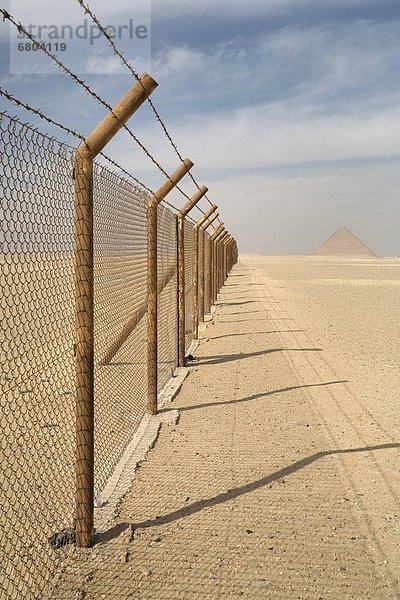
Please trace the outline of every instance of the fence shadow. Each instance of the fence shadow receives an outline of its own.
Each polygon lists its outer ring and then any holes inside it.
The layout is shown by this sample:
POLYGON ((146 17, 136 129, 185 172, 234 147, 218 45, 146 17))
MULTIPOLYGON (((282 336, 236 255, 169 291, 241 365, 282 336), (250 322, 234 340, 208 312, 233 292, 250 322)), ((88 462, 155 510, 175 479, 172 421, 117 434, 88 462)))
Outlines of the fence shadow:
POLYGON ((225 313, 225 316, 229 316, 242 315, 260 313, 267 313, 268 311, 264 309, 259 309, 261 310, 255 310, 241 311, 235 312, 225 313))
MULTIPOLYGON (((218 323, 221 324, 234 324, 240 322, 250 322, 254 323, 254 319, 234 319, 232 320, 219 320, 218 323)), ((295 321, 295 319, 293 318, 275 318, 274 316, 273 321, 295 321)), ((264 319, 259 319, 260 321, 265 320, 263 321, 267 320, 270 321, 272 317, 267 317, 264 319)), ((262 312, 266 312, 268 311, 264 311, 262 312)))
POLYGON ((243 495, 254 491, 272 483, 278 480, 291 475, 306 467, 311 465, 317 461, 330 456, 350 454, 400 448, 400 443, 388 443, 372 446, 367 446, 363 447, 331 450, 317 452, 307 457, 301 459, 275 472, 254 481, 222 493, 210 498, 202 499, 182 508, 156 518, 136 523, 121 523, 111 528, 101 536, 101 540, 109 540, 118 535, 125 529, 132 526, 134 530, 144 528, 149 528, 155 526, 165 525, 200 512, 204 509, 213 507, 237 498, 243 495))
POLYGON ((219 406, 223 406, 228 407, 235 404, 239 404, 275 395, 305 388, 322 387, 347 383, 349 383, 349 380, 338 380, 329 382, 296 386, 291 386, 279 389, 263 392, 239 399, 223 401, 205 403, 183 407, 179 407, 179 412, 185 412, 198 409, 219 406))
POLYGON ((251 353, 232 354, 230 355, 204 356, 193 364, 200 365, 206 365, 221 364, 238 360, 240 360, 252 357, 268 355, 269 354, 288 351, 289 352, 321 352, 324 350, 321 348, 275 348, 271 349, 263 350, 251 353))
POLYGON ((216 303, 217 308, 218 307, 227 306, 240 306, 246 304, 255 303, 258 301, 254 300, 249 300, 234 302, 226 302, 222 300, 222 301, 216 303))
POLYGON ((291 333, 295 333, 306 332, 306 330, 300 329, 296 329, 292 330, 283 330, 267 331, 247 332, 228 334, 214 337, 214 335, 210 340, 214 340, 226 338, 243 336, 250 335, 263 335, 270 334, 291 333))

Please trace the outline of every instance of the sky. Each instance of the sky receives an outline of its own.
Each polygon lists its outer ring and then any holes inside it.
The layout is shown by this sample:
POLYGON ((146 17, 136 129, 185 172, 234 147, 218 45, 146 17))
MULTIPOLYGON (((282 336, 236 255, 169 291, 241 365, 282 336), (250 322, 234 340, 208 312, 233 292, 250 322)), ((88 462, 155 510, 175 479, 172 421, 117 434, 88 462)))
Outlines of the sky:
MULTIPOLYGON (((210 199, 218 204, 225 225, 238 241, 240 251, 264 254, 310 254, 339 227, 347 226, 379 256, 399 256, 400 186, 400 0, 199 0, 196 4, 181 0, 143 0, 137 3, 126 0, 91 0, 90 6, 103 23, 147 22, 150 34, 142 57, 138 46, 127 40, 116 41, 138 71, 148 70, 159 85, 151 97, 183 155, 193 159, 195 180, 208 186, 210 199)), ((55 70, 36 74, 26 61, 26 74, 10 73, 8 24, 0 24, 0 85, 52 117, 87 134, 103 118, 105 110, 72 81, 55 70)), ((133 83, 131 75, 121 66, 104 40, 96 40, 92 47, 74 46, 63 57, 108 103, 115 104, 133 83)), ((20 0, 0 3, 24 24, 32 23, 41 10, 54 22, 79 23, 84 16, 77 0, 20 0)), ((142 106, 130 121, 130 127, 168 172, 175 170, 178 160, 148 106, 142 106)), ((153 190, 163 182, 163 176, 123 131, 109 144, 108 153, 153 190)), ((0 98, 0 108, 65 140, 60 132, 0 98)), ((175 191, 169 198, 180 207, 185 200, 175 191)), ((193 195, 194 186, 185 178, 182 188, 193 195)))

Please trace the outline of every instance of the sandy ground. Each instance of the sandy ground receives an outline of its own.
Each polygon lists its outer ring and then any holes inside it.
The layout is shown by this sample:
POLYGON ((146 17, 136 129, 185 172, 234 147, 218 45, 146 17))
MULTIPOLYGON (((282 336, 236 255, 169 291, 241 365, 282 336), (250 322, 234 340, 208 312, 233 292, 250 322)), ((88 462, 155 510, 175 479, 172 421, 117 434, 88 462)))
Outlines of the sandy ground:
MULTIPOLYGON (((0 481, 2 509, 0 519, 0 598, 36 598, 50 579, 62 556, 48 545, 48 537, 72 525, 75 509, 75 444, 74 305, 74 266, 72 258, 14 255, 0 256, 0 299, 2 319, 0 330, 0 481)), ((123 257, 102 258, 96 263, 95 296, 95 493, 102 490, 133 436, 146 411, 146 318, 142 319, 108 365, 100 364, 105 352, 137 308, 145 304, 145 256, 123 257)), ((160 295, 159 310, 159 389, 170 379, 176 364, 176 295, 175 280, 171 279, 160 295)), ((168 256, 160 259, 160 277, 168 267, 168 256)))
POLYGON ((99 535, 96 547, 90 550, 76 550, 66 563, 58 587, 50 592, 51 598, 172 600, 238 598, 333 600, 350 599, 399 599, 400 506, 399 417, 397 399, 400 380, 398 363, 400 265, 399 261, 271 258, 245 256, 230 276, 218 303, 214 323, 208 326, 188 378, 172 406, 181 412, 177 426, 164 427, 154 448, 136 474, 133 486, 121 504, 119 516, 111 528, 99 535))

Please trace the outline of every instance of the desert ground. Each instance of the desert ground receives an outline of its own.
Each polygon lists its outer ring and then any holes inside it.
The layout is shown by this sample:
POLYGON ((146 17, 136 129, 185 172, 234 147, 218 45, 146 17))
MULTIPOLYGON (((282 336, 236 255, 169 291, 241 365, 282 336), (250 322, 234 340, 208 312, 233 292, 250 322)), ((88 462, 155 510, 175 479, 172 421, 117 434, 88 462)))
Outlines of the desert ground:
POLYGON ((327 600, 392 600, 400 598, 399 569, 400 534, 399 387, 400 260, 299 257, 267 257, 241 256, 220 296, 212 322, 207 325, 188 377, 171 406, 181 414, 178 425, 163 426, 157 442, 137 471, 131 488, 122 501, 116 520, 104 531, 99 531, 95 548, 88 550, 72 550, 47 597, 54 599, 139 598, 143 600, 249 598, 327 600))
MULTIPOLYGON (((49 579, 62 554, 60 549, 57 553, 48 545, 48 538, 55 533, 72 526, 75 507, 75 456, 74 329, 74 263, 72 257, 14 254, 0 256, 0 276, 2 321, 0 331, 0 484, 2 491, 2 508, 0 537, 0 598, 37 598, 49 579)), ((131 316, 142 306, 146 307, 145 255, 99 258, 95 263, 95 491, 101 493, 146 412, 146 318, 141 319, 129 338, 107 364, 102 364, 103 356, 131 316)), ((176 363, 176 277, 168 282, 159 298, 159 383, 160 389, 170 378, 176 363)), ((160 258, 159 270, 160 276, 175 262, 169 256, 160 258)))

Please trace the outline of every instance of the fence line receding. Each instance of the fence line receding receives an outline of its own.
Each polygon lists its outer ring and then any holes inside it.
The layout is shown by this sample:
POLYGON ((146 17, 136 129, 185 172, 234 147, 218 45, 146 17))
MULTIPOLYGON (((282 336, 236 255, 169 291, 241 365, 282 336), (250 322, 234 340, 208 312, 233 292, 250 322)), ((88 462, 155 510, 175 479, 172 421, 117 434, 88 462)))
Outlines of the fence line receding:
MULTIPOLYGON (((75 305, 78 226, 75 218, 74 149, 3 113, 0 117, 0 167, 2 220, 0 266, 2 323, 0 332, 1 390, 0 404, 2 505, 0 595, 5 598, 38 598, 61 561, 70 542, 91 545, 93 498, 101 493, 149 408, 148 308, 149 304, 148 258, 149 242, 149 206, 152 196, 144 189, 102 164, 94 162, 91 178, 93 257, 93 412, 85 414, 92 422, 94 441, 94 462, 84 464, 89 473, 90 496, 80 496, 80 502, 92 502, 87 508, 89 538, 77 540, 76 425, 77 382, 75 368, 77 346, 75 305)), ((214 208, 199 227, 158 201, 156 205, 156 285, 155 404, 152 412, 157 411, 157 395, 173 374, 178 365, 179 340, 184 339, 184 357, 201 323, 237 258, 237 246, 232 237, 219 244, 211 228, 214 208), (178 243, 177 221, 180 217, 183 225, 184 320, 179 314, 178 243)))

